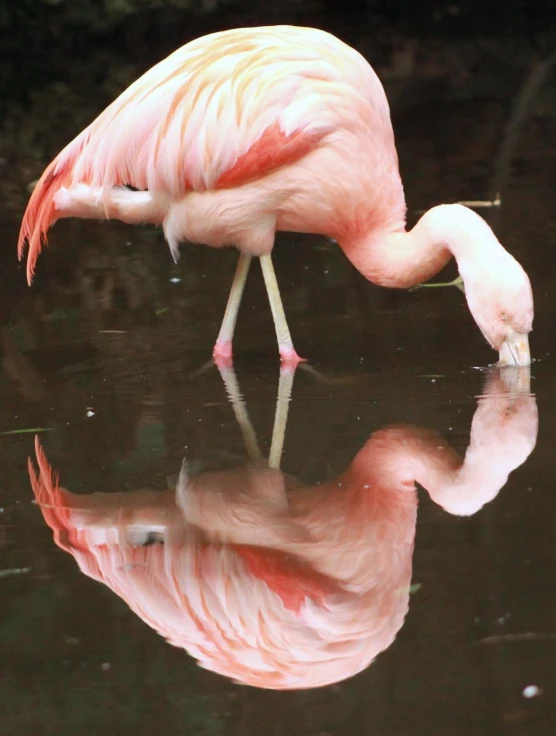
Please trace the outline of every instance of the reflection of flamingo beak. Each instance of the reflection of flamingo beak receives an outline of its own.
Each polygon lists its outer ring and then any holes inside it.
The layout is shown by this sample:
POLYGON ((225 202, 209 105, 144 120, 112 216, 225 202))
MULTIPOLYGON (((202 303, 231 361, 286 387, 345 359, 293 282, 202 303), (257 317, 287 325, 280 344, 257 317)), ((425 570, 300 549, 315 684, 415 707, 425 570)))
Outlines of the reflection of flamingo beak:
POLYGON ((500 347, 499 352, 499 366, 526 366, 530 365, 531 361, 528 338, 527 333, 517 333, 512 330, 500 347))

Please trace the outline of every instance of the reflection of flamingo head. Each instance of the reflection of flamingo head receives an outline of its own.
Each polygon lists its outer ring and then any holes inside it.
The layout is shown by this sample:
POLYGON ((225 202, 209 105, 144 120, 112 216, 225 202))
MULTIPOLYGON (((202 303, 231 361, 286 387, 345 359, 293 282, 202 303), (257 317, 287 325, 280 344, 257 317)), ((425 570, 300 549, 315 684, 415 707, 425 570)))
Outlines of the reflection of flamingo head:
POLYGON ((75 495, 60 487, 37 441, 36 450, 39 473, 29 464, 33 491, 58 545, 73 555, 83 573, 107 585, 129 604, 130 608, 171 643, 186 649, 202 666, 244 684, 273 689, 297 689, 321 686, 345 679, 364 669, 377 654, 391 644, 407 613, 416 509, 416 494, 386 496, 368 489, 368 476, 345 475, 347 488, 333 485, 296 490, 286 522, 282 503, 269 497, 282 474, 278 471, 243 469, 231 471, 234 488, 243 474, 246 487, 254 488, 260 475, 265 490, 244 495, 216 492, 216 484, 224 489, 225 473, 210 473, 188 482, 191 498, 186 502, 194 524, 183 518, 184 487, 177 506, 174 493, 138 493, 75 495), (266 523, 266 542, 258 527, 266 523), (213 541, 212 526, 219 541, 213 541))

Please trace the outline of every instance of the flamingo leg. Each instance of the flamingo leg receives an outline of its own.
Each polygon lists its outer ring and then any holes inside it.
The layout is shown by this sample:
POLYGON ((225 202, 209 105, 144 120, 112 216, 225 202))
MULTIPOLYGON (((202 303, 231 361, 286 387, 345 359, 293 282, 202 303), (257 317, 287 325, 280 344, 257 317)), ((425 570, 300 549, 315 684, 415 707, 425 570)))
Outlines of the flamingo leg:
POLYGON ((290 401, 292 393, 293 383, 296 366, 281 366, 274 423, 268 463, 270 468, 279 469, 284 442, 290 401))
POLYGON ((260 256, 261 266, 271 309, 277 337, 280 355, 282 362, 287 364, 296 365, 303 360, 297 354, 294 348, 286 318, 274 269, 270 254, 260 256))
POLYGON ((232 355, 232 342, 238 314, 250 265, 252 259, 251 255, 240 252, 236 269, 229 296, 224 316, 218 337, 213 350, 213 355, 215 359, 231 359, 232 355))

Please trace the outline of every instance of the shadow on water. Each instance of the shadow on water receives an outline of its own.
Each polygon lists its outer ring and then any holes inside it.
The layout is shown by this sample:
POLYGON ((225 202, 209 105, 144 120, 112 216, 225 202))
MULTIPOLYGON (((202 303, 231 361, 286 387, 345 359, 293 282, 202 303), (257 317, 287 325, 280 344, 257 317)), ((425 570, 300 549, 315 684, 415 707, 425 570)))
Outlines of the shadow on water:
MULTIPOLYGON (((0 734, 254 734, 319 736, 366 733, 399 735, 552 734, 556 726, 555 689, 554 503, 551 494, 554 463, 553 282, 555 262, 553 92, 546 81, 528 110, 505 171, 503 207, 487 214, 503 244, 524 264, 534 286, 536 311, 531 375, 475 369, 493 359, 456 288, 392 292, 365 283, 335 246, 321 238, 280 235, 275 260, 294 343, 319 374, 280 375, 272 323, 260 273, 251 275, 238 323, 235 372, 200 372, 217 334, 235 264, 235 254, 190 246, 175 267, 158 230, 68 221, 57 225, 30 291, 15 260, 16 224, 12 213, 2 217, 0 260, 0 615, 0 734), (306 689, 273 693, 280 686, 306 689)), ((468 95, 466 83, 446 97, 416 78, 409 86, 393 67, 388 81, 410 216, 441 201, 491 198, 499 146, 512 110, 495 88, 516 87, 509 68, 492 50, 476 75, 466 47, 450 66, 450 75, 472 80, 480 91, 468 95)), ((421 59, 416 70, 433 76, 437 71, 421 59)), ((453 264, 440 279, 455 277, 453 264)))

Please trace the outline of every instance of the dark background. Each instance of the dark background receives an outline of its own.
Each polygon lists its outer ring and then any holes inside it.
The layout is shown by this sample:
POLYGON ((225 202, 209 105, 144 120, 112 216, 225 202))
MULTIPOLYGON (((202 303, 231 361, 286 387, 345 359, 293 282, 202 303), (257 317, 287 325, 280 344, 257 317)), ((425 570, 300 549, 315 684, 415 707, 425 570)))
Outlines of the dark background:
MULTIPOLYGON (((57 224, 31 290, 15 257, 17 232, 32 183, 54 155, 140 73, 183 43, 207 32, 242 25, 293 23, 327 28, 360 50, 378 71, 390 101, 411 224, 422 210, 440 202, 503 197, 502 210, 485 213, 506 247, 519 258, 531 276, 537 306, 531 343, 542 433, 534 455, 486 510, 472 519, 453 519, 421 497, 414 563, 414 580, 423 584, 397 641, 365 674, 326 690, 284 694, 240 688, 198 668, 183 652, 168 646, 108 590, 81 575, 70 557, 57 550, 30 496, 26 462, 33 449, 31 435, 0 436, 0 569, 32 567, 30 575, 0 579, 0 734, 103 734, 326 736, 372 732, 389 736, 551 735, 556 731, 553 639, 487 647, 476 646, 479 638, 503 633, 554 632, 554 372, 553 368, 556 168, 555 1, 485 0, 481 2, 386 0, 257 2, 172 0, 3 0, 0 4, 0 431, 45 426, 53 430, 43 437, 49 459, 72 492, 164 487, 179 468, 184 452, 200 467, 242 456, 241 440, 217 373, 191 381, 189 376, 211 353, 234 267, 235 255, 193 246, 175 267, 159 234, 152 229, 70 221, 57 224), (531 702, 521 698, 523 686, 542 685, 545 695, 531 702), (126 338, 99 334, 112 328, 126 331, 126 338)), ((274 258, 297 348, 331 379, 327 385, 296 377, 283 469, 310 483, 332 478, 348 465, 373 430, 399 420, 436 428, 463 454, 483 377, 471 368, 493 360, 456 290, 390 291, 373 287, 351 268, 341 252, 318 239, 282 236, 274 258)), ((267 438, 272 422, 276 389, 275 343, 266 299, 259 274, 250 278, 239 322, 236 365, 255 425, 267 438)))
MULTIPOLYGON (((180 45, 204 33, 231 27, 278 23, 312 25, 331 31, 357 48, 369 59, 386 85, 395 122, 406 113, 455 99, 499 101, 509 107, 534 61, 550 57, 556 35, 556 3, 552 0, 519 0, 471 2, 444 0, 345 0, 283 0, 274 4, 236 0, 3 0, 0 4, 0 159, 3 173, 0 186, 4 207, 18 216, 28 193, 21 188, 37 177, 49 159, 139 74, 180 45)), ((487 113, 502 133, 503 122, 491 107, 487 113)))

